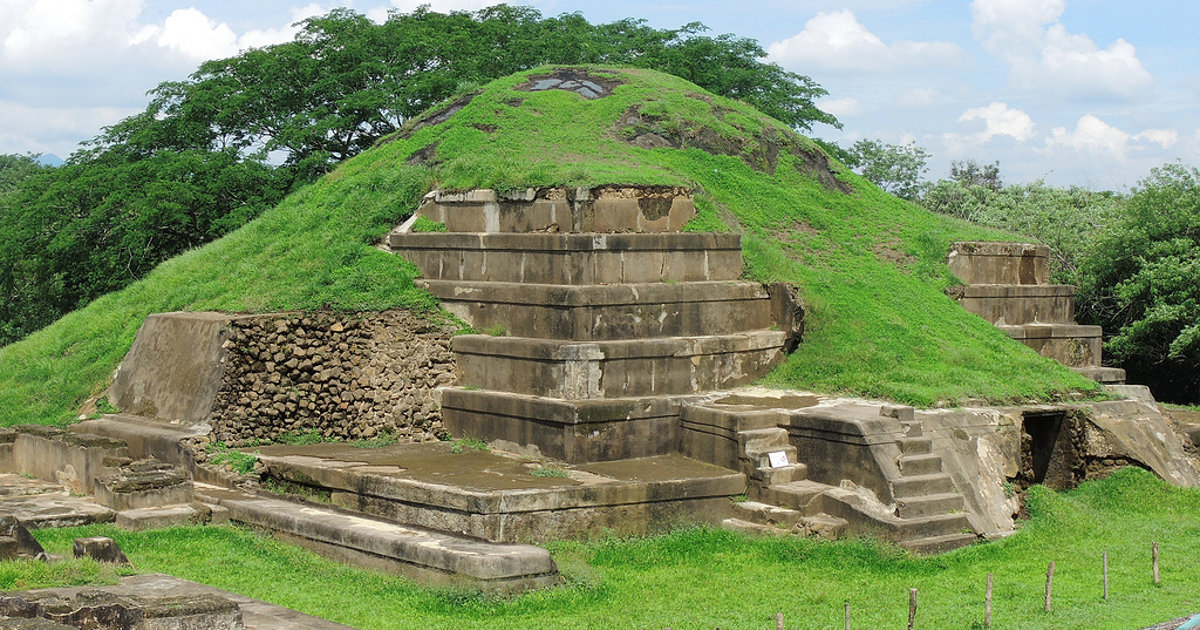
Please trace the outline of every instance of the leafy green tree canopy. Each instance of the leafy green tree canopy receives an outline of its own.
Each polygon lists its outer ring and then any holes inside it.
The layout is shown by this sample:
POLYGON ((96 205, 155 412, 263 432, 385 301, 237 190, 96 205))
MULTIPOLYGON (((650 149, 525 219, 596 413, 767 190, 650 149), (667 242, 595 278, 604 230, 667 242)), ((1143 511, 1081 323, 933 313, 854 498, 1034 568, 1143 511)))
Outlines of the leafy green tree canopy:
POLYGON ((922 177, 928 170, 926 164, 930 155, 925 149, 912 142, 902 145, 888 144, 878 140, 863 139, 855 142, 848 151, 854 158, 854 165, 863 176, 886 192, 908 200, 916 200, 923 189, 922 177))
POLYGON ((818 109, 814 100, 828 93, 809 78, 761 61, 766 53, 755 40, 728 35, 708 36, 704 24, 692 23, 676 29, 655 29, 634 18, 594 26, 576 12, 546 19, 534 8, 499 5, 475 12, 438 13, 423 7, 409 13, 394 12, 380 25, 349 9, 339 7, 326 15, 305 20, 293 41, 202 64, 188 80, 159 84, 146 111, 110 129, 97 143, 102 146, 233 148, 245 152, 271 153, 309 176, 368 147, 420 112, 470 86, 544 64, 622 64, 667 71, 719 94, 744 101, 800 130, 818 123, 840 126, 835 117, 818 109))
POLYGON ((1133 190, 1124 214, 1105 231, 1082 264, 1080 294, 1094 305, 1096 322, 1116 333, 1106 348, 1129 373, 1131 381, 1151 384, 1158 398, 1176 402, 1200 403, 1200 170, 1175 163, 1157 168, 1133 190))

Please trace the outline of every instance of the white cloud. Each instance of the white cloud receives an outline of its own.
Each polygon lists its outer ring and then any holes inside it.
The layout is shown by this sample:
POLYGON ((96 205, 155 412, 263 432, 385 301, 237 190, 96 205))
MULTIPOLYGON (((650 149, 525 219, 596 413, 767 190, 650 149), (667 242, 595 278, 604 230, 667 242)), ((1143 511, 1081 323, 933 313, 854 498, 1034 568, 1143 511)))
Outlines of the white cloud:
POLYGON ((1043 90, 1074 98, 1108 98, 1129 99, 1143 93, 1154 80, 1138 59, 1135 47, 1123 39, 1118 39, 1103 50, 1087 35, 1069 33, 1059 19, 1066 8, 1066 0, 973 0, 971 7, 974 33, 985 48, 1008 64, 1012 82, 1022 88, 1043 90))
POLYGON ((863 112, 863 108, 862 104, 858 99, 852 98, 843 98, 839 99, 822 99, 817 104, 819 108, 837 117, 842 117, 858 115, 863 112))
POLYGON ((898 40, 890 44, 886 43, 859 22, 851 10, 845 9, 840 11, 819 13, 807 22, 803 30, 795 36, 769 45, 767 49, 769 59, 786 67, 803 68, 809 73, 814 69, 841 72, 883 72, 895 67, 951 63, 961 60, 964 54, 961 48, 950 42, 941 41, 925 42, 898 40))
POLYGON ((1180 141, 1180 135, 1176 130, 1170 129, 1147 129, 1136 135, 1134 139, 1139 140, 1143 140, 1157 144, 1164 149, 1169 149, 1180 141))
POLYGON ((1032 118, 1022 110, 1011 108, 1006 103, 992 102, 987 106, 968 109, 958 118, 958 122, 968 122, 981 119, 985 125, 985 130, 976 135, 978 142, 983 143, 997 136, 1009 136, 1020 142, 1026 142, 1034 136, 1034 124, 1032 118))
POLYGON ((8 68, 30 63, 43 68, 47 63, 54 64, 109 47, 118 47, 123 44, 142 9, 142 0, 4 0, 0 21, 0 38, 3 42, 1 63, 8 68))
POLYGON ((1128 152, 1131 135, 1102 121, 1094 115, 1086 114, 1079 119, 1074 130, 1069 131, 1064 127, 1055 128, 1046 142, 1047 148, 1067 148, 1086 153, 1096 152, 1105 153, 1119 160, 1124 160, 1128 152))

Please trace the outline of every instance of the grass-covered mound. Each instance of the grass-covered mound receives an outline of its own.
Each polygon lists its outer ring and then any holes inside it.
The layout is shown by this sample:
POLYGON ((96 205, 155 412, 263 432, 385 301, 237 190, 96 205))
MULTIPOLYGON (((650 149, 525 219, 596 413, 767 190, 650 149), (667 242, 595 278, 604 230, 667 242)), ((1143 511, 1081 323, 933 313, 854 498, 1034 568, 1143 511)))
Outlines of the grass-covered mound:
MULTIPOLYGON (((406 628, 773 628, 775 612, 784 612, 789 628, 842 628, 844 601, 851 601, 854 628, 905 627, 909 588, 919 588, 918 628, 982 628, 985 574, 995 573, 993 629, 1069 628, 1114 629, 1140 628, 1200 611, 1194 580, 1200 573, 1200 556, 1194 553, 1200 528, 1200 490, 1172 487, 1144 470, 1128 468, 1062 495, 1036 485, 1028 494, 1029 521, 1011 538, 930 558, 911 557, 893 546, 867 540, 828 542, 796 538, 753 538, 715 529, 693 529, 643 539, 556 543, 549 548, 568 580, 564 587, 530 593, 512 600, 492 600, 467 593, 426 590, 402 579, 347 567, 244 529, 193 527, 133 533, 106 526, 36 532, 48 552, 69 554, 73 537, 103 535, 115 538, 140 572, 164 572, 294 608, 363 629, 406 628), (1056 561, 1052 613, 1043 612, 1045 573, 1049 561, 1056 561), (1151 582, 1150 542, 1160 543, 1162 583, 1151 582), (1102 600, 1101 553, 1110 555, 1110 602, 1102 600)), ((0 590, 113 579, 85 561, 52 571, 33 562, 0 563, 0 590)))
POLYGON ((137 284, 101 299, 0 352, 0 424, 68 421, 85 399, 102 391, 146 314, 176 310, 245 310, 433 308, 433 300, 411 285, 416 268, 371 247, 370 242, 415 209, 421 195, 431 188, 590 186, 613 183, 682 185, 696 188, 701 212, 693 228, 742 231, 748 274, 755 279, 796 281, 809 306, 808 335, 798 351, 765 380, 773 385, 883 397, 919 405, 979 398, 1001 401, 1052 398, 1068 390, 1095 388, 1091 383, 1010 340, 981 319, 964 311, 942 293, 952 280, 943 261, 951 241, 973 239, 1009 240, 1017 237, 934 214, 890 196, 825 157, 815 144, 741 103, 714 96, 679 78, 644 70, 590 71, 614 88, 611 95, 591 100, 561 89, 523 91, 544 68, 497 80, 449 108, 434 112, 297 193, 250 224, 220 240, 166 262, 137 284))

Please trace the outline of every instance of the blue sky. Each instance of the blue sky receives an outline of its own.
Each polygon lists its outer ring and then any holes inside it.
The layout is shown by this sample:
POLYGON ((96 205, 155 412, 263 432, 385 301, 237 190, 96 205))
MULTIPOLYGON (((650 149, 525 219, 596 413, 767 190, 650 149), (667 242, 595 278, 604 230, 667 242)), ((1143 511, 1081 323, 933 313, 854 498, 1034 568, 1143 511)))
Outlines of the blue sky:
MULTIPOLYGON (((1200 2, 1148 0, 1136 3, 1110 0, 770 0, 663 2, 524 0, 548 15, 578 11, 595 23, 636 16, 662 28, 700 20, 717 33, 727 32, 758 39, 774 62, 815 79, 831 93, 821 104, 844 122, 843 130, 819 126, 812 135, 848 144, 859 138, 878 138, 890 143, 917 142, 932 154, 928 178, 944 177, 951 160, 999 161, 1004 179, 1121 190, 1134 186, 1154 166, 1174 160, 1200 165, 1200 41, 1193 32, 1200 19, 1200 2)), ((291 38, 293 21, 344 5, 381 20, 388 9, 412 10, 420 0, 0 0, 0 153, 50 152, 64 157, 105 126, 144 107, 146 91, 162 81, 182 79, 204 60, 291 38)), ((490 4, 485 0, 428 0, 435 10, 476 9, 490 4)))

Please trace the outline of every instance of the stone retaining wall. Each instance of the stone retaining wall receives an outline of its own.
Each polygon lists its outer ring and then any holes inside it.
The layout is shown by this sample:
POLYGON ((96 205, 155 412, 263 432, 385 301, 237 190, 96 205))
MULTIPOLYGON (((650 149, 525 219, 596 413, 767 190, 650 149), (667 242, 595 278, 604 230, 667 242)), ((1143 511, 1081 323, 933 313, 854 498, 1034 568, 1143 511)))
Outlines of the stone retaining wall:
POLYGON ((446 435, 434 394, 437 387, 458 382, 449 343, 453 327, 436 325, 404 310, 353 315, 326 313, 272 315, 268 317, 234 319, 225 345, 228 353, 223 377, 210 418, 213 438, 234 447, 251 445, 255 440, 277 440, 287 433, 319 432, 324 438, 369 439, 388 433, 404 441, 429 441, 446 435))

